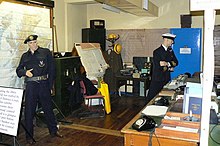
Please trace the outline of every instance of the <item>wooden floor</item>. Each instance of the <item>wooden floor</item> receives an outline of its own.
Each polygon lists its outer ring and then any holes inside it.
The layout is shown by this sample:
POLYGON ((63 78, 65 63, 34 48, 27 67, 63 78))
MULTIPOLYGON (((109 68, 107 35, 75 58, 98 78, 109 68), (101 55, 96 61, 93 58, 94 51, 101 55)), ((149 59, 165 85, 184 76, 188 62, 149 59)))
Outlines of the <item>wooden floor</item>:
MULTIPOLYGON (((82 108, 73 112, 72 114, 65 119, 65 121, 69 121, 67 123, 63 122, 59 124, 60 132, 65 138, 51 138, 46 127, 45 129, 43 125, 35 127, 35 134, 34 138, 38 142, 33 145, 38 146, 123 146, 124 142, 122 133, 120 131, 145 105, 143 97, 133 97, 129 96, 117 97, 114 95, 111 99, 111 107, 112 111, 109 115, 105 115, 105 117, 99 118, 79 119, 77 115, 82 111, 82 108)), ((22 146, 27 145, 25 139, 24 130, 21 126, 17 139, 18 143, 22 146)), ((13 138, 3 135, 2 140, 3 143, 8 143, 13 145, 13 138)), ((39 125, 38 122, 37 120, 37 125, 39 125)))

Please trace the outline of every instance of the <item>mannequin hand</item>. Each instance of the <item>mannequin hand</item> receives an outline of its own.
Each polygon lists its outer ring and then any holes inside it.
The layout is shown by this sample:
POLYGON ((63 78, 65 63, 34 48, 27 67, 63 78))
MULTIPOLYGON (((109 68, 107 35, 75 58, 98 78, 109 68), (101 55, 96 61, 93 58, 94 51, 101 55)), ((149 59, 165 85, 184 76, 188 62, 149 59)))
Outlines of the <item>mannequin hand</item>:
POLYGON ((164 61, 160 61, 160 66, 168 66, 168 63, 164 61))
POLYGON ((174 68, 172 67, 168 69, 170 70, 169 71, 173 72, 174 70, 174 68))
POLYGON ((26 71, 26 76, 29 77, 33 77, 33 74, 30 72, 34 69, 31 69, 26 71))

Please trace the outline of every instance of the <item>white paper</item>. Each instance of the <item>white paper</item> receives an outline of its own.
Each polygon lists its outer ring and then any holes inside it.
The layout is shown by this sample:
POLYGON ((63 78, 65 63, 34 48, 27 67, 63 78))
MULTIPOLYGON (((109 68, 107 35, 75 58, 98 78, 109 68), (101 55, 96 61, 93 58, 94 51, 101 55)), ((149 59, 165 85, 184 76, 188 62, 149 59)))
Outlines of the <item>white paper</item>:
POLYGON ((164 106, 150 105, 148 106, 144 109, 143 109, 142 113, 146 115, 153 116, 164 116, 166 114, 168 107, 164 106))
POLYGON ((180 48, 180 54, 191 54, 191 48, 180 48))
POLYGON ((100 48, 96 48, 92 43, 88 43, 92 46, 90 49, 82 49, 80 45, 80 44, 75 43, 75 47, 81 59, 81 61, 86 71, 87 75, 87 76, 89 79, 93 77, 103 77, 104 73, 105 75, 105 71, 108 67, 108 64, 106 63, 101 51, 100 48))
POLYGON ((179 131, 186 132, 198 133, 198 129, 185 127, 178 126, 174 127, 166 126, 161 127, 164 129, 179 131))

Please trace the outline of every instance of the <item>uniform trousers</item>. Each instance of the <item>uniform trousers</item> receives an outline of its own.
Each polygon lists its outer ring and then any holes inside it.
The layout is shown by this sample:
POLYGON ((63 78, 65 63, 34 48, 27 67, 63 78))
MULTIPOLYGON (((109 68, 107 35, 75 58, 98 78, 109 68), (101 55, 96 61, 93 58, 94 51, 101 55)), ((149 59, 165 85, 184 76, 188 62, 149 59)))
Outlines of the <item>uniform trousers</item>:
POLYGON ((168 81, 151 81, 151 83, 149 89, 148 94, 145 101, 146 104, 152 100, 163 88, 164 85, 168 83, 168 81))
POLYGON ((46 122, 50 134, 56 133, 58 129, 57 126, 57 122, 55 116, 53 112, 53 108, 52 101, 51 92, 49 88, 48 81, 30 81, 26 83, 25 98, 25 125, 28 132, 29 132, 31 136, 29 136, 27 132, 26 133, 26 139, 31 139, 31 137, 32 136, 33 138, 33 119, 36 113, 36 109, 38 101, 41 104, 44 114, 47 124, 46 122))

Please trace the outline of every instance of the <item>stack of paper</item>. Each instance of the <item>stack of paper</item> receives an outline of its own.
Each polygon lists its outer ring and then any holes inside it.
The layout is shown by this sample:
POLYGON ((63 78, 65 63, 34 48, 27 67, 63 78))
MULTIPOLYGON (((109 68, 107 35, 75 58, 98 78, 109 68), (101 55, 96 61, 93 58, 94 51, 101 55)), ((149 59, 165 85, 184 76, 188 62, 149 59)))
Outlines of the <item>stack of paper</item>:
POLYGON ((153 116, 164 116, 166 114, 168 107, 164 106, 150 105, 148 106, 144 109, 143 109, 142 113, 146 115, 153 116))

